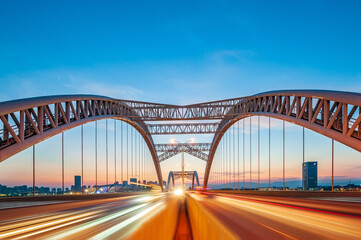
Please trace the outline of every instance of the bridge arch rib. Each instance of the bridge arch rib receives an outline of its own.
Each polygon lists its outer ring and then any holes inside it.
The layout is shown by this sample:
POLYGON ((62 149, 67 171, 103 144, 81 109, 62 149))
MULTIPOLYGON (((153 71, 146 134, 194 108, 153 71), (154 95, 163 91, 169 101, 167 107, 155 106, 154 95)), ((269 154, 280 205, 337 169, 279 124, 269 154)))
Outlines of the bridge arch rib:
POLYGON ((155 167, 159 183, 163 184, 162 176, 157 154, 155 149, 155 145, 146 125, 144 122, 138 119, 134 120, 130 117, 135 115, 131 108, 120 101, 110 98, 98 96, 84 95, 78 96, 59 96, 43 97, 24 99, 0 103, 0 118, 3 124, 3 128, 0 132, 0 162, 1 162, 33 145, 45 140, 60 133, 84 124, 105 119, 116 119, 128 123, 140 133, 147 145, 152 157, 155 167))
POLYGON ((210 172, 215 153, 219 143, 226 131, 236 122, 244 118, 255 116, 264 116, 286 121, 306 128, 330 138, 361 152, 361 94, 357 93, 332 91, 314 90, 290 90, 288 91, 276 91, 263 93, 245 98, 228 111, 227 115, 231 117, 225 119, 220 122, 217 132, 213 138, 208 161, 206 167, 203 186, 207 187, 210 172))

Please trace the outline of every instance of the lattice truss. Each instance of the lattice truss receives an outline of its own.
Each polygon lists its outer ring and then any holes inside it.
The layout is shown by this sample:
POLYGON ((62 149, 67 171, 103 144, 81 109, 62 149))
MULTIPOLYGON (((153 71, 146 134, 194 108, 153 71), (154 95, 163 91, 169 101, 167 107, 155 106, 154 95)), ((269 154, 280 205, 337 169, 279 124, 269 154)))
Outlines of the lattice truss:
POLYGON ((319 125, 327 129, 331 129, 341 133, 346 136, 350 136, 361 139, 361 134, 360 130, 361 124, 361 102, 351 101, 355 104, 349 104, 345 101, 349 99, 340 97, 338 102, 325 99, 313 97, 291 96, 263 96, 250 98, 234 107, 233 113, 254 112, 264 112, 283 115, 307 121, 311 123, 319 125))
MULTIPOLYGON (((204 151, 209 152, 210 150, 211 144, 209 143, 186 143, 188 144, 184 144, 184 152, 187 153, 204 161, 208 161, 208 154, 204 153, 204 151)), ((158 155, 158 162, 162 162, 180 153, 181 153, 181 144, 155 144, 155 147, 156 151, 162 153, 158 155)))
POLYGON ((17 104, 17 101, 13 101, 13 109, 6 112, 9 104, 3 108, 1 106, 6 104, 0 105, 0 112, 6 113, 0 115, 1 122, 2 124, 0 132, 0 150, 12 144, 22 142, 26 139, 36 135, 42 134, 43 132, 48 131, 73 122, 91 117, 102 116, 109 116, 130 115, 131 110, 128 106, 120 104, 118 101, 111 99, 102 98, 97 99, 97 98, 87 100, 83 99, 74 101, 64 101, 66 97, 60 97, 58 101, 54 99, 55 102, 47 104, 39 99, 33 103, 29 101, 29 104, 17 104))
POLYGON ((190 123, 162 124, 147 124, 150 134, 155 135, 179 134, 212 134, 216 133, 219 125, 219 122, 215 122, 213 123, 190 123))

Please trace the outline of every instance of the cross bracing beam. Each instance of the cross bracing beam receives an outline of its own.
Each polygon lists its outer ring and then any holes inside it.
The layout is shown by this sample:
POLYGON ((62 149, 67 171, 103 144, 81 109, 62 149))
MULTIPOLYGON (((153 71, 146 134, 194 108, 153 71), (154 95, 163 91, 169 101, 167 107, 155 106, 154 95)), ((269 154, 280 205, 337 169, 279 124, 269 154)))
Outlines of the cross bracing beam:
MULTIPOLYGON (((211 143, 189 143, 184 145, 184 152, 188 153, 189 154, 202 160, 206 161, 208 160, 208 156, 204 151, 210 152, 211 143)), ((164 152, 158 156, 159 163, 160 162, 162 162, 180 153, 181 153, 181 144, 155 144, 155 150, 159 152, 164 152)))
POLYGON ((175 179, 176 180, 180 179, 183 176, 187 178, 188 179, 192 179, 193 175, 194 175, 194 171, 184 171, 184 173, 181 171, 172 171, 173 175, 175 179))
POLYGON ((170 124, 147 124, 150 134, 155 135, 179 134, 212 134, 216 133, 219 125, 219 122, 215 122, 213 123, 192 123, 170 124))
MULTIPOLYGON (((205 153, 201 151, 194 151, 190 149, 185 150, 185 152, 191 155, 204 161, 208 161, 208 154, 205 153)), ((163 152, 162 154, 158 155, 158 161, 161 162, 162 162, 172 157, 177 155, 178 154, 182 152, 180 151, 173 151, 169 152, 163 152)))
POLYGON ((185 152, 197 158, 207 162, 208 160, 208 154, 205 153, 201 151, 187 151, 185 152))
POLYGON ((175 156, 180 153, 180 151, 178 152, 165 152, 159 155, 158 154, 158 159, 159 163, 164 161, 174 156, 175 156))
POLYGON ((230 110, 237 104, 246 98, 235 98, 231 99, 195 104, 182 106, 165 104, 151 103, 135 101, 121 100, 124 104, 132 108, 136 114, 135 118, 140 118, 145 121, 175 120, 201 120, 218 119, 222 119, 228 115, 231 117, 230 110))
MULTIPOLYGON (((181 144, 155 144, 155 147, 156 151, 161 152, 168 152, 181 151, 181 144)), ((185 149, 191 149, 195 151, 209 151, 211 147, 211 143, 186 143, 185 145, 184 143, 185 149)))

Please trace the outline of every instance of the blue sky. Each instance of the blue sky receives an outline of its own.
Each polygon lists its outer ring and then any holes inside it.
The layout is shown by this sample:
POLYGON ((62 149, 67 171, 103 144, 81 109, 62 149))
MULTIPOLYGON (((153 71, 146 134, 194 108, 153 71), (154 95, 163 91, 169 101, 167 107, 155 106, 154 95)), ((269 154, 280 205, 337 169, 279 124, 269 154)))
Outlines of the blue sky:
POLYGON ((361 91, 361 24, 361 3, 357 1, 338 2, 334 1, 243 1, 200 1, 196 3, 189 1, 176 2, 162 1, 110 1, 104 2, 92 1, 0 1, 0 84, 10 91, 3 92, 0 100, 51 94, 88 93, 143 100, 176 103, 185 103, 248 95, 270 90, 290 88, 316 88, 361 91))
MULTIPOLYGON (((43 95, 64 94, 94 94, 120 98, 166 103, 185 104, 250 95, 265 91, 285 89, 325 89, 361 92, 361 1, 196 1, 88 1, 14 1, 2 0, 0 4, 0 84, 2 88, 0 101, 43 95)), ((170 169, 177 164, 179 159, 164 165, 170 169)), ((169 137, 160 137, 158 142, 167 142, 169 137)), ((348 158, 358 155, 352 152, 348 158)))

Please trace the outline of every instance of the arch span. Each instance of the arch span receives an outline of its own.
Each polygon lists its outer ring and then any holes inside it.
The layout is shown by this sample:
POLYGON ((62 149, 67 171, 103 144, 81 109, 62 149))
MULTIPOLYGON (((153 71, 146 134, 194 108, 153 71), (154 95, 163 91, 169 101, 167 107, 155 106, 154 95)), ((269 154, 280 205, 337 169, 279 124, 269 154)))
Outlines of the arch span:
POLYGON ((29 147, 45 140, 60 133, 87 123, 104 119, 115 119, 123 121, 129 124, 133 127, 140 133, 147 145, 152 157, 160 185, 163 184, 162 176, 157 154, 155 149, 155 145, 146 124, 140 120, 133 120, 130 116, 135 114, 131 108, 118 100, 99 96, 84 95, 78 96, 56 96, 32 98, 5 102, 0 103, 0 117, 4 126, 0 134, 0 162, 29 147))
POLYGON ((335 140, 361 152, 361 94, 357 93, 316 90, 290 90, 288 91, 276 91, 263 93, 245 98, 227 112, 228 118, 222 120, 213 139, 205 172, 203 186, 207 187, 210 172, 215 153, 219 143, 226 131, 237 121, 241 119, 253 116, 264 116, 282 120, 301 126, 321 134, 335 140))

